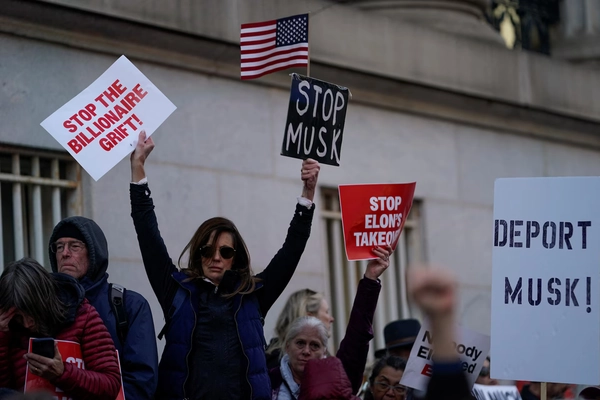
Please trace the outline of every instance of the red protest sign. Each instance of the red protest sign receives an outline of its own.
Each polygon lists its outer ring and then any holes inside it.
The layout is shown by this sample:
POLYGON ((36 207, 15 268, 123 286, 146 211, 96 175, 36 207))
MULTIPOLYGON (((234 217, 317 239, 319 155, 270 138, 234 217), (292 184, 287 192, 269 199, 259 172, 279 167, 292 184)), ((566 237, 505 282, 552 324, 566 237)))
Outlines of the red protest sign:
POLYGON ((375 184, 339 185, 339 191, 344 239, 347 257, 349 261, 373 259, 377 257, 370 251, 376 246, 383 246, 388 244, 395 250, 401 232, 412 205, 416 182, 397 184, 375 184))
MULTIPOLYGON (((49 381, 41 377, 29 372, 29 365, 26 369, 26 374, 24 392, 44 391, 50 393, 55 399, 66 400, 72 400, 70 397, 66 396, 64 392, 49 381)), ((76 364, 78 368, 85 369, 85 365, 83 360, 80 343, 72 342, 73 341, 55 340, 64 362, 76 364)), ((122 382, 122 377, 121 379, 121 389, 115 400, 125 400, 122 382)), ((29 345, 29 352, 31 352, 33 338, 30 338, 29 345)), ((118 350, 117 352, 117 360, 118 358, 118 350)), ((119 363, 119 370, 120 368, 120 360, 119 363)))

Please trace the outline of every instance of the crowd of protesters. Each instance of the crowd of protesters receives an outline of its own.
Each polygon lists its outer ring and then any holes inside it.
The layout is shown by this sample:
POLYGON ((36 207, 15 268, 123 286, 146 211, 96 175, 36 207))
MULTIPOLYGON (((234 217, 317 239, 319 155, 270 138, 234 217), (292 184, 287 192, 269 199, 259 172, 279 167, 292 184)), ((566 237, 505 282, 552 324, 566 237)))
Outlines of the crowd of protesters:
MULTIPOLYGON (((453 343, 457 303, 455 281, 446 271, 423 267, 412 269, 408 281, 409 294, 429 322, 435 340, 432 375, 426 391, 410 390, 400 383, 420 325, 416 319, 395 321, 384 328, 386 347, 375 352, 376 360, 365 377, 365 373, 382 275, 388 267, 391 247, 376 247, 359 284, 343 340, 334 356, 327 350, 333 318, 324 295, 308 289, 292 294, 277 320, 275 337, 267 347, 263 330, 264 319, 293 276, 309 238, 315 206, 313 202, 320 166, 315 160, 303 160, 300 177, 303 185, 284 242, 262 273, 253 274, 246 244, 232 220, 216 217, 203 222, 183 249, 177 263, 186 258, 188 264, 181 269, 172 261, 159 230, 144 164, 155 145, 143 132, 131 157, 130 208, 147 277, 164 313, 165 326, 158 336, 167 342, 159 364, 153 323, 148 303, 140 294, 109 282, 107 270, 109 261, 108 243, 98 224, 84 217, 69 217, 56 225, 49 241, 50 274, 36 260, 25 258, 6 265, 0 279, 0 399, 46 399, 43 393, 22 393, 29 375, 43 378, 71 399, 115 399, 121 389, 126 399, 359 399, 379 400, 388 399, 464 400, 474 398, 453 343), (48 338, 80 344, 84 368, 63 359, 56 341, 51 356, 36 354, 30 347, 30 338, 48 338)), ((533 382, 523 387, 523 400, 540 399, 540 384, 533 382)), ((494 386, 488 357, 476 383, 494 386)), ((569 385, 548 384, 548 399, 563 396, 569 385)), ((581 396, 591 399, 600 398, 598 388, 586 388, 581 396)))

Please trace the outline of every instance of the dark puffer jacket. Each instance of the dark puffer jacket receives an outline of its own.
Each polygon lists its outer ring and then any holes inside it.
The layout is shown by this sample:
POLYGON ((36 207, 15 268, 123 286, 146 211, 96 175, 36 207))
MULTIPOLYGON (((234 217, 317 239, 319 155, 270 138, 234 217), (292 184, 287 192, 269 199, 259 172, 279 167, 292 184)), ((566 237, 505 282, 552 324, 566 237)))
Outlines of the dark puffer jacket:
MULTIPOLYGON (((85 288, 85 296, 98 312, 108 330, 119 353, 123 378, 125 396, 127 400, 133 400, 152 399, 156 389, 158 374, 158 356, 154 326, 151 310, 147 300, 135 291, 127 289, 124 300, 128 329, 126 337, 122 340, 118 337, 117 320, 110 303, 108 277, 107 270, 109 262, 108 244, 104 234, 100 227, 92 220, 81 216, 75 216, 64 219, 57 224, 50 239, 50 243, 55 242, 57 233, 65 225, 70 224, 77 228, 85 239, 89 260, 88 274, 79 282, 85 288)), ((57 264, 56 255, 49 250, 52 271, 57 272, 57 264)))
MULTIPOLYGON (((193 377, 189 373, 203 361, 187 356, 194 353, 193 343, 198 334, 205 338, 206 347, 210 347, 209 352, 214 355, 218 349, 213 348, 223 344, 223 337, 215 337, 211 328, 213 324, 210 307, 201 310, 197 300, 202 289, 202 282, 191 281, 173 264, 159 230, 150 190, 147 184, 140 185, 130 184, 132 216, 147 275, 166 317, 170 322, 166 331, 166 343, 159 367, 159 383, 156 396, 165 399, 198 398, 200 394, 193 392, 193 377)), ((286 287, 296 269, 309 237, 314 209, 298 205, 283 245, 265 269, 257 275, 260 283, 254 292, 244 295, 237 295, 230 300, 237 328, 235 334, 239 339, 241 351, 229 356, 238 359, 242 372, 239 382, 228 382, 224 379, 225 373, 218 368, 202 368, 202 389, 211 393, 211 398, 231 399, 231 393, 251 393, 248 397, 255 399, 271 399, 271 391, 264 352, 265 344, 262 322, 268 311, 286 287)), ((221 291, 224 283, 234 271, 226 271, 222 284, 215 290, 221 291)), ((234 288, 240 282, 232 282, 234 288)))
MULTIPOLYGON (((84 363, 86 369, 79 369, 75 364, 64 363, 64 373, 52 383, 64 391, 66 397, 81 399, 99 399, 114 400, 120 389, 121 383, 115 348, 111 337, 95 309, 89 303, 84 297, 84 291, 74 278, 62 274, 52 274, 61 289, 58 295, 64 303, 70 305, 68 317, 63 329, 54 336, 56 340, 72 341, 80 344, 84 363)), ((23 391, 25 381, 27 361, 22 357, 28 352, 30 333, 22 329, 12 329, 7 332, 0 332, 0 387, 8 388, 23 391)))

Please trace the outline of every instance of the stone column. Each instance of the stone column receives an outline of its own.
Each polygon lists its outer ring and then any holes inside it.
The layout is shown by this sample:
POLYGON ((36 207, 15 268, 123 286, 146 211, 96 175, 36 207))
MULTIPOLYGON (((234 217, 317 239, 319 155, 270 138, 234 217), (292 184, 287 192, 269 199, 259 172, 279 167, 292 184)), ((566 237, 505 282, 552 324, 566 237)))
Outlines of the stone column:
POLYGON ((416 24, 450 34, 464 36, 504 46, 504 42, 500 36, 487 21, 485 17, 486 10, 491 0, 351 0, 346 2, 353 4, 365 11, 383 13, 391 18, 416 24))

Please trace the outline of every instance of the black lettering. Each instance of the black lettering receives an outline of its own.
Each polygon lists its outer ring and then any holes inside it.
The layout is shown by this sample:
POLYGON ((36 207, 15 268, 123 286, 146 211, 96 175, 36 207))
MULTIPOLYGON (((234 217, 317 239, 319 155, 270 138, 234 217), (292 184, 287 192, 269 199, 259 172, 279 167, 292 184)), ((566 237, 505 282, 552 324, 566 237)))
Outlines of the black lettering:
POLYGON ((556 224, 553 222, 545 222, 543 226, 543 246, 546 248, 550 248, 550 249, 554 248, 556 241, 556 224), (548 230, 549 226, 552 230, 551 231, 551 242, 548 242, 548 230))
POLYGON ((505 277, 505 304, 508 304, 510 298, 513 304, 517 298, 517 304, 522 304, 522 278, 519 278, 514 290, 514 292, 512 288, 509 281, 508 277, 505 277))
POLYGON ((527 221, 526 236, 526 248, 530 248, 531 240, 533 238, 535 238, 539 236, 540 231, 540 227, 538 222, 536 221, 527 221))
POLYGON ((504 220, 496 220, 495 223, 495 233, 494 246, 497 247, 502 247, 506 245, 507 241, 508 223, 504 220), (500 226, 504 227, 503 228, 502 232, 503 234, 502 239, 499 239, 500 235, 499 230, 500 232, 500 226))
POLYGON ((578 226, 582 228, 582 249, 586 249, 587 247, 587 227, 591 227, 591 221, 578 221, 578 226))
POLYGON ((555 299, 553 299, 549 297, 547 299, 549 304, 552 305, 559 305, 561 301, 561 292, 559 288, 555 288, 554 285, 555 284, 560 287, 561 283, 560 279, 556 278, 551 278, 548 282, 547 289, 548 287, 548 292, 555 295, 555 299))
POLYGON ((536 300, 533 300, 533 279, 529 277, 528 282, 528 300, 530 305, 534 306, 538 306, 541 302, 541 297, 542 279, 538 278, 537 281, 537 296, 536 300))
POLYGON ((573 227, 572 223, 568 222, 560 222, 559 235, 559 249, 563 249, 563 241, 567 248, 567 249, 572 250, 572 247, 570 241, 571 236, 572 238, 573 232, 573 227))
POLYGON ((519 237, 521 235, 521 231, 517 229, 516 231, 515 228, 516 227, 524 225, 522 220, 511 220, 510 223, 510 247, 515 247, 519 248, 523 246, 521 242, 514 241, 515 237, 519 237))
POLYGON ((568 277, 566 280, 565 288, 566 292, 566 297, 565 302, 566 306, 570 306, 570 301, 572 301, 574 306, 578 306, 578 302, 574 291, 576 287, 579 280, 579 279, 575 278, 572 283, 571 285, 571 281, 568 277))

